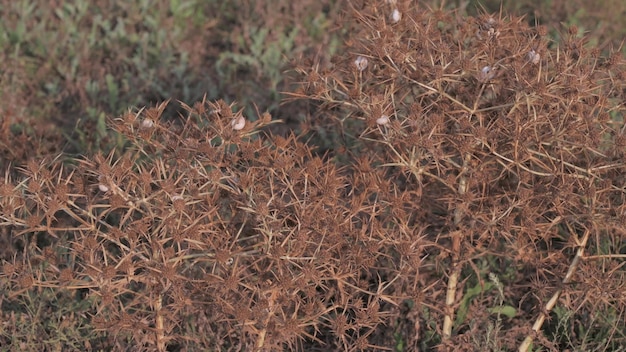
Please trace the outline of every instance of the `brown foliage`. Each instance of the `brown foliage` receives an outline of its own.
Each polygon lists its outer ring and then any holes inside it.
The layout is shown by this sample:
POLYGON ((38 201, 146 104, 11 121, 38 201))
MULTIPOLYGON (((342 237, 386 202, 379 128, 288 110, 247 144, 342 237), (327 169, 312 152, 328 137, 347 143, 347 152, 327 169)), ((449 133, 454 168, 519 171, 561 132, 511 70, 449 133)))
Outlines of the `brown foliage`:
MULTIPOLYGON (((296 135, 276 136, 262 132, 272 121, 267 113, 252 121, 223 101, 185 106, 186 114, 178 121, 161 121, 167 103, 115 118, 109 125, 129 141, 124 150, 82 158, 67 166, 56 159, 31 160, 14 175, 8 172, 0 182, 2 235, 12 249, 2 251, 3 299, 12 304, 48 289, 81 292, 89 306, 88 321, 98 334, 90 343, 103 348, 143 350, 393 350, 399 333, 407 349, 476 350, 493 343, 487 331, 494 318, 494 307, 513 306, 517 314, 514 318, 500 318, 497 339, 501 347, 514 348, 529 332, 535 318, 553 309, 545 304, 558 292, 559 304, 584 316, 598 309, 611 309, 622 317, 625 310, 623 257, 624 243, 624 110, 623 61, 615 55, 606 60, 593 55, 574 34, 566 36, 562 49, 549 49, 548 40, 520 19, 489 16, 457 18, 454 13, 427 10, 408 1, 352 2, 343 19, 354 31, 345 52, 328 65, 298 66, 304 82, 296 97, 316 100, 320 106, 303 131, 333 130, 346 143, 322 156, 296 135), (486 288, 478 295, 465 299, 474 287, 486 288)), ((541 338, 538 342, 557 350, 557 342, 541 338)))

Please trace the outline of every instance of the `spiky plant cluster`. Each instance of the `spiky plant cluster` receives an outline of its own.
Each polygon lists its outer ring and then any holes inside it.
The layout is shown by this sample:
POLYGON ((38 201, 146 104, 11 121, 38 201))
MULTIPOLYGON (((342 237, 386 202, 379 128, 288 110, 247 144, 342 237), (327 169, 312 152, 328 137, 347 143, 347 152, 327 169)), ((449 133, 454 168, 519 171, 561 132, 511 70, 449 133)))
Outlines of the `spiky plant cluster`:
MULTIPOLYGON (((456 18, 455 14, 421 7, 410 1, 351 1, 342 22, 353 31, 346 51, 327 66, 310 63, 297 68, 306 81, 294 97, 316 100, 319 110, 303 126, 303 135, 272 136, 265 127, 275 122, 267 112, 252 119, 223 101, 187 105, 180 120, 162 119, 167 103, 122 115, 108 125, 128 141, 124 149, 63 162, 59 158, 32 159, 0 180, 0 227, 5 245, 1 278, 2 327, 0 345, 127 350, 415 350, 477 350, 525 347, 532 341, 556 350, 581 345, 586 337, 570 335, 568 340, 555 340, 542 325, 556 306, 574 313, 576 324, 594 324, 596 311, 622 318, 626 309, 623 266, 625 205, 624 67, 620 56, 603 59, 570 29, 561 47, 553 47, 542 28, 530 28, 520 19, 485 15, 477 18, 456 18), (319 155, 309 143, 319 140, 311 131, 341 139, 345 144, 319 155), (76 306, 53 322, 37 322, 37 318, 53 313, 70 300, 76 306), (33 334, 22 334, 27 325, 33 334)), ((624 337, 614 333, 608 343, 619 345, 624 337)))
MULTIPOLYGON (((388 291, 387 272, 397 274, 394 256, 384 238, 393 238, 388 225, 375 220, 380 208, 367 205, 370 201, 354 193, 356 188, 386 187, 382 175, 373 168, 355 176, 312 154, 310 148, 291 137, 257 137, 260 128, 272 122, 269 114, 263 114, 253 123, 222 101, 186 106, 188 114, 184 120, 166 123, 159 120, 166 104, 115 119, 111 126, 130 142, 123 154, 96 155, 68 167, 56 161, 29 162, 17 178, 6 177, 2 184, 2 226, 8 228, 13 247, 24 248, 14 258, 4 257, 3 277, 11 304, 19 306, 22 297, 50 289, 81 291, 89 307, 87 321, 100 333, 101 346, 165 351, 168 346, 181 348, 274 349, 302 346, 303 341, 334 346, 368 346, 367 339, 385 319, 389 307, 398 304, 388 291)), ((407 255, 419 249, 406 247, 407 255)))
MULTIPOLYGON (((292 96, 318 100, 319 111, 312 117, 304 131, 334 133, 358 165, 365 160, 388 180, 388 193, 366 187, 362 192, 384 212, 403 214, 391 222, 398 230, 392 241, 405 242, 424 251, 424 236, 430 244, 430 262, 435 264, 437 273, 405 275, 392 286, 395 291, 408 294, 408 287, 417 288, 421 298, 412 300, 415 311, 435 306, 444 343, 453 346, 477 331, 456 311, 467 293, 462 281, 472 277, 484 287, 487 271, 497 269, 509 277, 508 303, 516 308, 516 317, 509 321, 517 333, 499 337, 513 347, 537 317, 536 331, 561 295, 567 292, 566 308, 585 316, 601 307, 623 317, 625 306, 623 258, 626 213, 625 192, 624 61, 618 52, 603 59, 596 48, 587 48, 576 27, 566 29, 559 47, 548 39, 546 27, 530 28, 522 18, 486 14, 475 18, 460 18, 451 13, 428 9, 408 1, 352 2, 347 18, 353 26, 347 50, 328 67, 308 63, 298 67, 304 78, 301 89, 292 96), (588 290, 595 292, 592 304, 589 300, 588 290), (402 193, 402 201, 393 198, 402 193)), ((489 307, 490 302, 474 307, 474 316, 489 307)))

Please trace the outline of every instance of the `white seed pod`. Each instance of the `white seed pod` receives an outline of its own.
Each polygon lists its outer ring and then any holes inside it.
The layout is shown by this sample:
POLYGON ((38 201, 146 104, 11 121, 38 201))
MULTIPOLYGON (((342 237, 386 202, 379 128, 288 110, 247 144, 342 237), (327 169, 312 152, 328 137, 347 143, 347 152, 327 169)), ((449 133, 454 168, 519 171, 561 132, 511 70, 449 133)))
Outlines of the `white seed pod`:
POLYGON ((401 20, 402 16, 402 13, 396 8, 392 11, 391 19, 393 23, 397 23, 401 20))
POLYGON ((376 119, 376 123, 381 126, 386 125, 390 122, 390 118, 388 115, 384 114, 378 118, 376 119))
POLYGON ((488 33, 489 38, 491 39, 499 37, 500 33, 501 32, 497 31, 493 28, 489 28, 488 33))
POLYGON ((246 122, 244 117, 240 115, 240 116, 235 117, 231 122, 231 127, 232 125, 233 130, 242 130, 245 126, 246 122))
POLYGON ((140 128, 145 129, 149 129, 153 127, 154 126, 154 122, 152 119, 146 118, 141 121, 140 128))
POLYGON ((496 73, 496 72, 495 68, 492 68, 492 67, 488 65, 483 67, 481 71, 479 72, 478 79, 479 81, 484 83, 489 81, 495 77, 496 73))
POLYGON ((528 54, 527 56, 529 61, 533 64, 535 64, 535 65, 539 63, 541 59, 539 52, 538 54, 533 48, 528 54))
POLYGON ((108 186, 104 184, 105 177, 103 175, 99 175, 98 178, 99 183, 98 188, 101 192, 105 193, 109 191, 109 187, 108 186))
POLYGON ((172 202, 179 201, 177 200, 182 200, 184 199, 181 195, 177 194, 176 194, 171 197, 172 202))
POLYGON ((368 65, 368 59, 362 56, 358 56, 355 60, 354 63, 358 70, 360 71, 364 71, 368 65))

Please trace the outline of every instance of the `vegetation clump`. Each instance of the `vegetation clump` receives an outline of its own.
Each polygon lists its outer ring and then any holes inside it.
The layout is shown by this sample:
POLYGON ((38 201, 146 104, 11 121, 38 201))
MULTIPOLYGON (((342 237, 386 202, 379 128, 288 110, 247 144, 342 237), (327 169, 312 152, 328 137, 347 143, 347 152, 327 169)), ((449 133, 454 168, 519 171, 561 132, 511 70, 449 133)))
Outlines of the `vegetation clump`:
MULTIPOLYGON (((289 350, 488 351, 519 350, 616 350, 626 342, 624 269, 626 205, 625 65, 621 55, 588 47, 576 27, 568 28, 558 42, 549 37, 546 26, 530 27, 523 17, 483 14, 471 17, 406 1, 348 1, 336 21, 347 31, 345 45, 330 59, 303 51, 292 72, 300 81, 284 106, 304 109, 290 120, 287 132, 272 114, 205 97, 190 105, 180 101, 178 118, 168 115, 169 100, 144 109, 131 109, 106 121, 113 147, 76 156, 44 152, 43 134, 4 122, 0 142, 11 147, 0 184, 1 312, 0 345, 29 350, 238 350, 242 351, 289 350)), ((237 63, 241 55, 222 55, 221 70, 237 63)), ((278 90, 280 76, 271 75, 271 87, 278 90)))

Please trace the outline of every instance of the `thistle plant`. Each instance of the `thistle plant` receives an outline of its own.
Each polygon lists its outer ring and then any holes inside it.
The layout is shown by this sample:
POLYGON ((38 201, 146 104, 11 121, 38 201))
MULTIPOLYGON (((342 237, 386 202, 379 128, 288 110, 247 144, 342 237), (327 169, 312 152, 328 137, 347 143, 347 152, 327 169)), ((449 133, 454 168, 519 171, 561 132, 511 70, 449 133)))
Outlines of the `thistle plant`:
MULTIPOLYGON (((421 270, 394 282, 394 291, 408 293, 410 287, 418 291, 410 301, 417 313, 427 308, 440 319, 438 334, 444 347, 457 345, 477 329, 464 323, 453 325, 466 280, 484 277, 477 267, 478 260, 495 260, 494 266, 510 265, 540 279, 528 282, 525 274, 509 282, 511 304, 519 306, 515 326, 540 333, 543 321, 563 294, 584 298, 585 287, 597 287, 598 281, 583 278, 603 276, 603 284, 621 290, 624 272, 620 270, 624 217, 624 151, 623 59, 618 52, 602 58, 598 49, 588 48, 576 27, 567 28, 559 46, 553 46, 545 27, 530 28, 521 17, 483 14, 475 18, 462 18, 449 11, 431 10, 407 1, 351 2, 348 15, 355 27, 344 54, 335 58, 333 68, 321 69, 316 65, 298 67, 304 78, 302 88, 294 97, 318 100, 321 110, 311 118, 311 125, 340 130, 351 120, 363 122, 364 129, 341 132, 358 141, 344 146, 360 163, 363 158, 383 172, 389 188, 404 194, 403 203, 385 198, 384 194, 368 189, 386 212, 404 212, 406 219, 393 221, 399 229, 394 239, 404 238, 413 247, 426 248, 433 269, 421 270), (549 289, 555 285, 566 285, 566 289, 549 289), (575 274, 578 285, 569 287, 575 274)), ((500 330, 506 347, 527 350, 532 334, 526 339, 522 328, 509 335, 500 330)), ((624 312, 624 300, 614 296, 598 298, 605 310, 624 312)), ((574 309, 582 315, 595 310, 597 306, 581 304, 574 309)), ((414 323, 423 327, 425 322, 417 315, 414 323)))
MULTIPOLYGON (((624 61, 620 54, 600 55, 601 51, 587 47, 577 28, 567 28, 556 46, 545 27, 531 27, 520 17, 484 14, 470 18, 406 1, 348 1, 340 22, 350 33, 343 51, 328 62, 297 60, 303 84, 290 95, 315 107, 296 133, 273 134, 268 126, 282 123, 267 112, 244 110, 222 100, 183 103, 179 118, 165 117, 170 101, 128 111, 105 122, 121 143, 109 152, 97 151, 73 158, 60 154, 12 160, 0 179, 0 261, 1 346, 26 350, 90 349, 148 351, 189 350, 250 351, 493 350, 564 349, 615 350, 624 344, 624 254, 625 193, 624 61), (339 143, 322 153, 315 145, 315 133, 336 136, 339 143)), ((2 144, 19 146, 24 134, 3 132, 2 144)))

